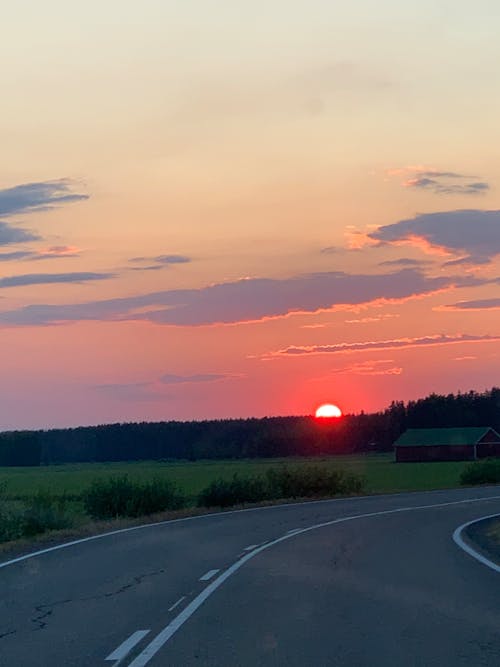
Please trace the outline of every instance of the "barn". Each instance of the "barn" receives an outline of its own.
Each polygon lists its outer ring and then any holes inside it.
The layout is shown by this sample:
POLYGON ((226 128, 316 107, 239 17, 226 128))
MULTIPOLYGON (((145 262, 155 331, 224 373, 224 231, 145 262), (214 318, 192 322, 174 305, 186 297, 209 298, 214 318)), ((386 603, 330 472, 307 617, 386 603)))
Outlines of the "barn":
POLYGON ((500 436, 492 427, 465 427, 461 428, 409 429, 403 433, 395 443, 395 450, 396 462, 444 461, 472 460, 488 457, 500 457, 500 436))

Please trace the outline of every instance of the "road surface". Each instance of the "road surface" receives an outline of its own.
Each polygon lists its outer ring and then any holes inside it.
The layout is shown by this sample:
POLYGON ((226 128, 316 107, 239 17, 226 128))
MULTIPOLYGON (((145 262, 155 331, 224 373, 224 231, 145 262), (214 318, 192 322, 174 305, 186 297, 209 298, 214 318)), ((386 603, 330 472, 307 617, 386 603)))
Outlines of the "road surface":
POLYGON ((143 528, 77 544, 0 568, 0 665, 11 667, 81 667, 115 665, 122 667, 206 667, 414 667, 500 666, 500 576, 459 549, 450 537, 457 526, 480 516, 500 512, 500 488, 491 487, 325 501, 222 514, 143 528))

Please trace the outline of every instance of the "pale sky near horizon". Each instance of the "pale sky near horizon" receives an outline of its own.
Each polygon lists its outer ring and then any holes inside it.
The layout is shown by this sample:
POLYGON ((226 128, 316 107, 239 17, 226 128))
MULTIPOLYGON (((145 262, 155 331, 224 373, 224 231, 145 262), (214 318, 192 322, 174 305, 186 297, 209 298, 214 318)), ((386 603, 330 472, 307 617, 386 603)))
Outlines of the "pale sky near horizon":
POLYGON ((370 411, 436 391, 483 390, 497 384, 500 365, 500 125, 500 4, 493 0, 404 3, 397 1, 255 0, 117 1, 76 3, 22 0, 3 9, 0 37, 2 107, 0 193, 0 429, 46 427, 121 421, 308 414, 322 401, 336 402, 345 412, 370 411))

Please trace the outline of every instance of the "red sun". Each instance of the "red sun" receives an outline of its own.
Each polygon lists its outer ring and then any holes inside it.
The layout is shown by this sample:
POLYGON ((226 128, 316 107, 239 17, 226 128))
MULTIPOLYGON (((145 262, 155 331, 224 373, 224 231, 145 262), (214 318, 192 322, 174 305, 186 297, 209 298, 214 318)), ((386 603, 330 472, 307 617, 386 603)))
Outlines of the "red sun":
POLYGON ((322 404, 316 409, 315 416, 317 418, 338 418, 342 416, 342 412, 339 407, 333 404, 322 404))

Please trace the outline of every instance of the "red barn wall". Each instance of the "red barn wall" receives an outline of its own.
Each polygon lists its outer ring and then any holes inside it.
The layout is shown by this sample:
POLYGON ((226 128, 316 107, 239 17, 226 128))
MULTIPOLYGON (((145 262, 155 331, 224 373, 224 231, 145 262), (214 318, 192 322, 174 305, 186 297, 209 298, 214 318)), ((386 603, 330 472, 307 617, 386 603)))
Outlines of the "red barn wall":
POLYGON ((443 445, 435 446, 396 446, 396 462, 417 462, 446 461, 474 460, 474 448, 470 445, 457 445, 453 446, 443 445))
POLYGON ((493 431, 491 430, 478 442, 477 449, 477 454, 478 458, 495 457, 500 457, 500 441, 493 431))

